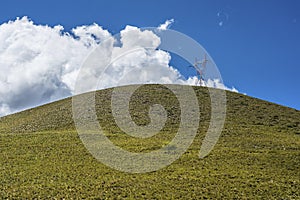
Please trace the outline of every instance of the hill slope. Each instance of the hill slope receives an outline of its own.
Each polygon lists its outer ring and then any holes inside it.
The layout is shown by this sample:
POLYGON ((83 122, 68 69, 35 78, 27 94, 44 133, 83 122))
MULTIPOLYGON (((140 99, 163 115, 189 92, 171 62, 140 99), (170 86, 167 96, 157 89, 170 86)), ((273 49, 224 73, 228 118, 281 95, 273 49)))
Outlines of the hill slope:
MULTIPOLYGON (((171 165, 158 171, 144 174, 128 174, 114 170, 97 161, 85 148, 77 134, 72 117, 72 103, 70 98, 4 117, 0 119, 0 164, 0 196, 4 198, 18 197, 23 198, 48 198, 52 197, 61 198, 85 198, 89 197, 100 198, 145 198, 149 199, 176 198, 205 198, 222 199, 227 198, 247 199, 251 198, 278 199, 300 199, 300 111, 267 102, 232 92, 227 92, 227 112, 225 126, 219 141, 209 156, 201 160, 198 156, 199 148, 208 127, 210 116, 210 100, 207 88, 193 87, 199 99, 201 114, 200 128, 193 143, 185 154, 171 165)), ((164 106, 168 115, 166 125, 160 133, 148 139, 138 139, 129 137, 120 130, 115 123, 111 114, 110 101, 112 89, 98 91, 96 95, 96 109, 99 122, 105 130, 108 137, 117 145, 130 151, 137 152, 148 152, 162 147, 170 141, 178 128, 180 120, 179 103, 175 97, 167 88, 157 85, 147 85, 142 87, 132 96, 130 104, 132 118, 138 125, 145 125, 150 122, 147 114, 149 106, 158 103, 164 106)))

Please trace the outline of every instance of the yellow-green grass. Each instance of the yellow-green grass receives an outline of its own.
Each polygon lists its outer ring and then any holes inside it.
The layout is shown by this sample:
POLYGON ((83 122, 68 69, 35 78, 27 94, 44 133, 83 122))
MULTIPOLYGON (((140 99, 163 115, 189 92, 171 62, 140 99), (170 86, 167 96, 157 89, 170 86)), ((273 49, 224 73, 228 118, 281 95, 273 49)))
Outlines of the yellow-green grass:
MULTIPOLYGON (((182 157, 169 166, 155 172, 140 174, 131 174, 118 171, 110 168, 98 161, 86 150, 75 129, 72 117, 72 103, 70 98, 8 116, 0 119, 0 198, 59 198, 68 199, 72 198, 119 199, 127 198, 132 199, 277 199, 300 199, 300 115, 299 111, 236 93, 227 92, 227 112, 225 125, 219 141, 211 153, 203 159, 199 159, 198 154, 209 123, 210 115, 210 100, 207 88, 199 87, 193 87, 199 99, 199 104, 201 112, 201 120, 197 135, 193 143, 188 150, 182 157)), ((140 125, 144 125, 150 122, 147 114, 150 105, 160 103, 166 108, 168 115, 167 123, 160 133, 148 139, 138 139, 128 136, 119 129, 113 119, 110 106, 110 98, 112 89, 98 91, 96 95, 96 106, 99 122, 105 130, 107 135, 116 145, 133 152, 148 152, 160 148, 168 143, 176 133, 180 117, 179 103, 169 90, 162 86, 156 85, 147 85, 140 88, 131 98, 130 107, 133 120, 140 125)))

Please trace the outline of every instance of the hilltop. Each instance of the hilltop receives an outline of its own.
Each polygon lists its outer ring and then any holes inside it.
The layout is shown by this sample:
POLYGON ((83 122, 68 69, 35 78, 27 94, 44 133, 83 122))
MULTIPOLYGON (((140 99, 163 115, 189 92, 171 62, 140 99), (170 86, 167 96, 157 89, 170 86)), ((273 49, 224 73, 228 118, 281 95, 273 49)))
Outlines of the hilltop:
MULTIPOLYGON (((211 153, 203 159, 199 159, 198 154, 201 143, 206 133, 210 118, 210 101, 208 89, 204 87, 193 87, 198 98, 201 115, 201 120, 197 135, 193 143, 185 154, 171 165, 158 171, 142 174, 130 174, 114 170, 97 161, 85 148, 77 134, 72 116, 72 99, 69 98, 0 118, 0 147, 1 151, 0 194, 1 198, 48 198, 52 197, 61 198, 136 198, 157 199, 174 198, 251 199, 255 198, 272 199, 300 199, 300 111, 236 93, 226 91, 227 101, 226 121, 220 139, 211 153)), ((168 115, 166 125, 159 134, 147 139, 138 139, 129 137, 118 128, 112 117, 110 103, 112 89, 101 90, 96 92, 96 106, 97 116, 108 137, 117 145, 133 152, 148 152, 160 148, 169 142, 177 131, 180 120, 179 103, 175 96, 165 87, 158 85, 144 85, 131 97, 130 112, 133 119, 138 125, 145 125, 149 123, 148 110, 150 105, 158 103, 164 106, 168 115)))

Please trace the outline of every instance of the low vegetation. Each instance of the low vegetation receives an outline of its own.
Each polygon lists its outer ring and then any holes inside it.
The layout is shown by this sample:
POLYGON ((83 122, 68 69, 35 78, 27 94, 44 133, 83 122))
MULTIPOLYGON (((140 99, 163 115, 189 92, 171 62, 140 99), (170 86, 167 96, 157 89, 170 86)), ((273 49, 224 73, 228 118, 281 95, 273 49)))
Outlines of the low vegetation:
MULTIPOLYGON (((171 165, 155 172, 140 174, 131 174, 118 171, 110 168, 98 161, 86 150, 75 129, 72 117, 72 102, 70 98, 4 117, 0 118, 0 197, 6 199, 46 198, 69 199, 75 198, 114 199, 213 199, 300 199, 300 111, 267 102, 236 93, 227 92, 227 113, 225 125, 219 141, 211 153, 203 159, 199 159, 198 154, 209 123, 210 115, 210 100, 207 88, 199 87, 193 87, 199 99, 199 104, 201 112, 201 121, 196 138, 186 153, 171 165)), ((160 148, 169 142, 177 131, 180 120, 180 114, 179 103, 173 94, 165 87, 158 85, 144 85, 131 97, 130 110, 133 120, 140 125, 145 125, 150 122, 147 114, 150 105, 158 103, 164 106, 168 115, 166 126, 156 135, 147 139, 132 138, 121 131, 117 126, 111 114, 110 101, 112 89, 101 90, 96 93, 96 109, 98 118, 107 135, 116 145, 133 152, 147 152, 160 148)))

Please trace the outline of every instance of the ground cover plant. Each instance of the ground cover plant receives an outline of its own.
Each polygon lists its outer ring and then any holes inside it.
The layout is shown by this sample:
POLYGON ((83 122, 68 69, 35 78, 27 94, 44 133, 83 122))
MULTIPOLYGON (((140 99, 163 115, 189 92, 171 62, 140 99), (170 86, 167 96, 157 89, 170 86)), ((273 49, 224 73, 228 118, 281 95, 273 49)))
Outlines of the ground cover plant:
MULTIPOLYGON (((210 114, 210 100, 207 88, 201 87, 193 87, 198 97, 201 114, 201 120, 197 135, 193 143, 184 155, 171 165, 158 171, 142 174, 131 174, 118 171, 110 168, 98 161, 87 151, 76 132, 72 116, 72 103, 70 98, 0 118, 0 198, 58 198, 67 198, 121 199, 125 198, 132 199, 138 198, 147 199, 250 199, 300 199, 300 111, 253 98, 237 93, 227 92, 227 112, 225 125, 218 143, 210 154, 203 159, 199 159, 198 155, 201 144, 209 124, 210 114)), ((110 111, 110 100, 112 89, 101 90, 96 93, 96 109, 99 122, 105 130, 106 134, 116 145, 133 152, 149 152, 168 144, 176 132, 180 119, 179 103, 170 90, 163 86, 157 85, 144 85, 131 97, 130 112, 133 119, 138 125, 146 125, 149 121, 148 110, 150 105, 158 103, 164 106, 168 115, 166 126, 156 135, 147 139, 138 139, 130 137, 121 131, 117 126, 110 111)))

